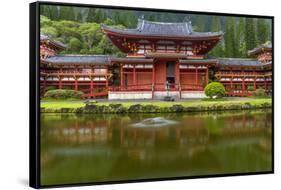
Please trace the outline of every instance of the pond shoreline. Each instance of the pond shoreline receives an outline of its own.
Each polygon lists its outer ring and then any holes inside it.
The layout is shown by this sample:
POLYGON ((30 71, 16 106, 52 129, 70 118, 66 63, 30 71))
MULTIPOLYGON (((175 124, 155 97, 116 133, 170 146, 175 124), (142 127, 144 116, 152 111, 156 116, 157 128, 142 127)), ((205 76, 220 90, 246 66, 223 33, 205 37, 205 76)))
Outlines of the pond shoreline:
POLYGON ((103 104, 99 105, 98 103, 87 104, 81 107, 41 107, 41 113, 77 113, 81 114, 82 113, 89 114, 93 113, 98 114, 115 113, 113 114, 136 113, 168 113, 191 112, 200 112, 213 111, 236 110, 252 110, 261 109, 272 108, 272 104, 271 100, 260 101, 256 102, 249 100, 250 101, 234 102, 215 102, 205 103, 190 105, 181 104, 180 102, 174 102, 170 104, 162 105, 153 104, 131 103, 130 105, 126 105, 121 103, 115 103, 103 104))

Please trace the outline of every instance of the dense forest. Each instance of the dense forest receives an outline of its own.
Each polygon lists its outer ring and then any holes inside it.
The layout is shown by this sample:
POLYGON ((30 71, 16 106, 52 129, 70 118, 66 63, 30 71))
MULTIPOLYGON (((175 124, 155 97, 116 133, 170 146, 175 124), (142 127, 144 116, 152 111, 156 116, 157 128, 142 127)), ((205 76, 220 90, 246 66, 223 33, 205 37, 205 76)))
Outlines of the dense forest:
POLYGON ((172 13, 141 11, 120 10, 114 9, 88 8, 43 5, 40 10, 41 18, 40 16, 41 32, 51 37, 68 45, 69 49, 61 53, 74 54, 117 54, 122 56, 122 54, 107 38, 101 31, 100 26, 101 23, 119 28, 135 28, 137 23, 137 18, 144 17, 145 20, 164 22, 181 22, 191 20, 194 31, 204 32, 217 31, 222 31, 225 33, 224 38, 209 54, 210 56, 221 57, 247 57, 247 51, 256 47, 266 42, 271 40, 272 33, 271 28, 271 19, 222 16, 199 15, 193 14, 172 13))

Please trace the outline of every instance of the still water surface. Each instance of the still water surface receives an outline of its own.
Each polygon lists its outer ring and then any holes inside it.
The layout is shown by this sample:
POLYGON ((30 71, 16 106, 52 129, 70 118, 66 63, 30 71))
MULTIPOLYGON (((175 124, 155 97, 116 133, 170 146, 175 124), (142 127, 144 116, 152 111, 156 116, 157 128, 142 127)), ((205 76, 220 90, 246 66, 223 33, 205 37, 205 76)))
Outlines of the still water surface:
POLYGON ((112 114, 96 115, 48 114, 41 114, 41 185, 64 184, 95 182, 119 180, 157 178, 232 173, 270 171, 272 166, 271 157, 272 115, 271 111, 258 111, 248 112, 219 112, 205 113, 149 114, 116 115, 112 114))

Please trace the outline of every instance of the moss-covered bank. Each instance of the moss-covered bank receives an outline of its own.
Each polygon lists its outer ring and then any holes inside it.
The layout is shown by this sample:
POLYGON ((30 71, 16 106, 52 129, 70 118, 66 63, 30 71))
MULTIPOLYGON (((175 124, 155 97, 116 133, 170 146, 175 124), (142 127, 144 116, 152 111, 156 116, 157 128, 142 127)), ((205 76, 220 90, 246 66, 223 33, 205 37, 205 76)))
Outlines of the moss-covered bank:
POLYGON ((84 104, 78 104, 81 106, 76 107, 70 104, 69 106, 65 105, 60 107, 58 106, 50 106, 52 105, 46 106, 41 106, 41 113, 165 113, 188 112, 213 111, 232 110, 242 110, 259 109, 270 108, 272 107, 272 103, 270 99, 265 99, 265 100, 231 101, 222 101, 204 102, 204 101, 193 103, 178 102, 174 102, 169 104, 155 103, 146 103, 148 102, 142 103, 130 103, 126 102, 120 103, 104 103, 88 104, 82 105, 84 104))

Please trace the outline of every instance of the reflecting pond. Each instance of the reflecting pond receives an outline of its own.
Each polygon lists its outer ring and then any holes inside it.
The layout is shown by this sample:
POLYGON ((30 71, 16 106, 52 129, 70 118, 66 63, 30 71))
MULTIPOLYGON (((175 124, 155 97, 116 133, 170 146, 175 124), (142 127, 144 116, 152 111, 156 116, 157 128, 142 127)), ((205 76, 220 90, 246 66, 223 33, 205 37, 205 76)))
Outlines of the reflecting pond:
POLYGON ((250 172, 270 171, 272 166, 271 150, 272 122, 272 115, 271 111, 260 110, 260 111, 194 113, 160 114, 128 114, 124 115, 106 114, 101 115, 49 114, 41 114, 41 185, 64 184, 139 179, 171 177, 250 172))

